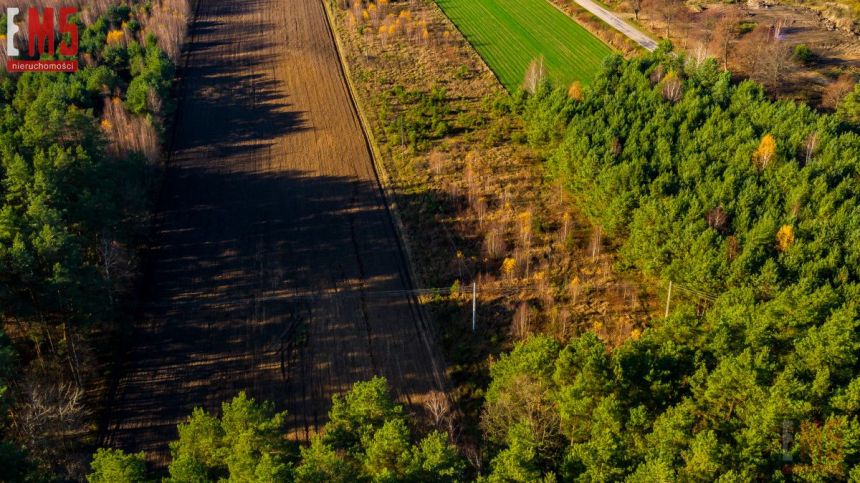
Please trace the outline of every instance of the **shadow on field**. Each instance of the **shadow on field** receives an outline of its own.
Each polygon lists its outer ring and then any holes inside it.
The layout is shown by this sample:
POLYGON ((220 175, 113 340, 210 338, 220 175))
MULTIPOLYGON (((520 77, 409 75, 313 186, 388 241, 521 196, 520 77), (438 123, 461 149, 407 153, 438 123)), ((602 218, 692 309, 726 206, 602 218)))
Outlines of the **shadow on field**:
POLYGON ((162 468, 169 462, 167 443, 177 437, 176 426, 197 406, 212 411, 241 391, 289 411, 287 423, 290 437, 306 441, 325 421, 332 394, 346 391, 355 382, 383 374, 401 401, 420 411, 423 396, 444 386, 444 369, 412 293, 412 283, 388 209, 370 169, 370 158, 338 67, 334 48, 324 28, 322 6, 312 2, 291 3, 287 13, 275 1, 219 2, 201 0, 203 13, 193 27, 193 42, 187 46, 181 98, 171 154, 158 200, 145 266, 138 323, 132 328, 111 393, 101 444, 134 452, 144 450, 155 467, 162 468), (309 41, 314 45, 292 47, 307 58, 326 61, 276 70, 282 47, 268 37, 278 40, 309 41), (311 64, 317 76, 306 79, 292 75, 311 64), (341 107, 330 111, 327 101, 341 107), (297 91, 304 95, 288 102, 297 91))
POLYGON ((279 409, 290 410, 289 432, 305 440, 324 422, 331 393, 347 390, 353 382, 384 374, 394 387, 405 389, 401 396, 433 390, 418 375, 430 360, 422 339, 408 279, 387 210, 380 201, 377 185, 342 178, 307 176, 301 172, 267 173, 236 173, 198 167, 170 167, 150 252, 140 323, 133 331, 133 347, 125 354, 124 375, 117 387, 106 442, 111 446, 154 453, 156 462, 165 462, 167 440, 177 437, 175 426, 198 405, 212 411, 244 389, 257 398, 274 401, 279 409))

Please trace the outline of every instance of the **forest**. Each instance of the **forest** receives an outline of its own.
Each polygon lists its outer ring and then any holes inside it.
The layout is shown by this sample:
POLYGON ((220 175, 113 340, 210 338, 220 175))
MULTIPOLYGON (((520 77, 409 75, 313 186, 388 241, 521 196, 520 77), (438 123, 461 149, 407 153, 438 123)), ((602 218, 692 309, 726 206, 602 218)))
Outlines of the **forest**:
POLYGON ((173 80, 173 64, 152 34, 144 33, 139 20, 153 13, 116 4, 87 24, 79 17, 81 69, 73 74, 24 73, 16 76, 0 70, 0 224, 0 302, 6 333, 0 332, 0 435, 0 481, 17 481, 75 477, 82 470, 89 456, 80 456, 81 446, 90 442, 95 391, 105 376, 99 361, 109 356, 108 343, 127 317, 136 275, 139 248, 145 233, 160 141, 165 137, 164 120, 173 111, 170 90, 173 80))
POLYGON ((533 96, 518 96, 513 105, 526 119, 529 142, 545 151, 547 176, 564 184, 580 210, 618 246, 618 270, 640 270, 657 285, 671 281, 699 294, 674 307, 668 317, 655 318, 646 329, 612 350, 590 331, 562 344, 544 336, 521 342, 493 367, 482 420, 485 435, 499 452, 492 462, 493 479, 533 482, 538 479, 660 481, 742 481, 792 478, 799 481, 832 481, 860 478, 860 447, 857 308, 860 218, 856 198, 860 181, 860 139, 846 120, 814 111, 802 103, 769 100, 761 86, 749 81, 736 83, 711 60, 699 62, 674 53, 666 43, 655 53, 629 60, 609 58, 594 83, 569 97, 568 90, 545 85, 533 96))

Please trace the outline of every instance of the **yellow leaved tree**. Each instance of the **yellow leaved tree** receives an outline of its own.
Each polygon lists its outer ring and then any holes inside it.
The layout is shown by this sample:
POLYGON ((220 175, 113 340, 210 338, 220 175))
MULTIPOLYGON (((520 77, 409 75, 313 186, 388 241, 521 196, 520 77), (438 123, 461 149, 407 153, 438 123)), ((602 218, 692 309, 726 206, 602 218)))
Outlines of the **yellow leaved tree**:
POLYGON ((568 98, 578 101, 582 100, 582 85, 578 80, 573 82, 570 86, 568 90, 568 98))
POLYGON ((516 267, 516 259, 508 257, 503 260, 502 267, 502 272, 505 277, 509 279, 513 277, 516 267))
POLYGON ((777 247, 780 252, 785 252, 791 247, 794 242, 795 238, 794 230, 792 226, 787 224, 781 226, 777 233, 776 237, 777 241, 777 247))
POLYGON ((770 134, 766 134, 762 139, 758 147, 753 155, 753 159, 757 166, 761 169, 767 168, 774 158, 775 157, 777 145, 774 137, 770 134))

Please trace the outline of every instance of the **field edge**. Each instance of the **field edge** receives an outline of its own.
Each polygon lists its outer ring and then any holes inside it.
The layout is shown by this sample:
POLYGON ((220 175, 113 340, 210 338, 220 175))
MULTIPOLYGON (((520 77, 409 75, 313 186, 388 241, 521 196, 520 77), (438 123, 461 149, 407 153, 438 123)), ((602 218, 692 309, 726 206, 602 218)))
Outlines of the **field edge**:
MULTIPOLYGON (((378 143, 371 129, 353 81, 350 66, 345 56, 342 41, 338 35, 336 21, 329 0, 319 0, 324 6, 328 28, 337 52, 341 72, 346 82, 350 99, 357 114, 371 158, 374 172, 383 202, 396 231, 398 245, 408 273, 407 283, 410 290, 415 291, 419 280, 414 264, 408 236, 401 218, 397 205, 395 189, 391 182, 378 147, 378 143)), ((447 365, 440 350, 438 335, 424 307, 414 293, 409 297, 410 303, 414 306, 419 318, 420 332, 427 350, 438 358, 433 360, 433 371, 437 386, 447 394, 450 390, 450 385, 444 370, 447 365), (442 371, 438 366, 439 362, 444 366, 442 371)))

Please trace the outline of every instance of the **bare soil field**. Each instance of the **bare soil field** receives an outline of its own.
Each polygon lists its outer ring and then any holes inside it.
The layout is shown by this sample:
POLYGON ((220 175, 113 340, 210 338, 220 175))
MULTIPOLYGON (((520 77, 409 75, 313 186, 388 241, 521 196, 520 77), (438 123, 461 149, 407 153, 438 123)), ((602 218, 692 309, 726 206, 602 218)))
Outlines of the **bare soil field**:
POLYGON ((198 405, 212 411, 241 390, 288 410, 289 433, 303 441, 324 423, 332 395, 348 389, 354 382, 383 374, 402 401, 417 409, 429 392, 443 388, 443 367, 413 296, 406 262, 374 169, 368 146, 347 87, 321 0, 271 0, 229 1, 201 0, 188 47, 177 130, 158 206, 141 318, 113 397, 104 444, 132 451, 145 450, 156 464, 166 464, 167 442, 177 436, 175 426, 198 405))

